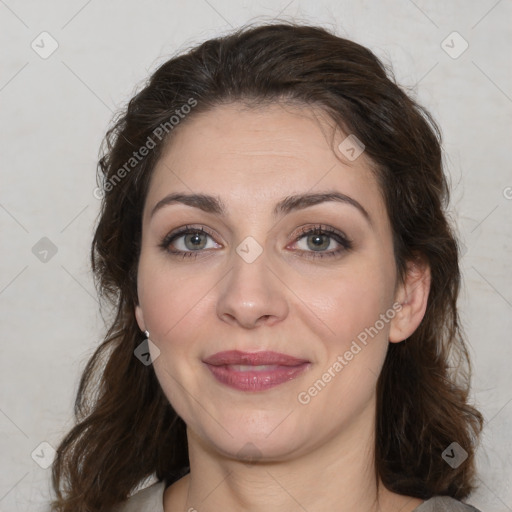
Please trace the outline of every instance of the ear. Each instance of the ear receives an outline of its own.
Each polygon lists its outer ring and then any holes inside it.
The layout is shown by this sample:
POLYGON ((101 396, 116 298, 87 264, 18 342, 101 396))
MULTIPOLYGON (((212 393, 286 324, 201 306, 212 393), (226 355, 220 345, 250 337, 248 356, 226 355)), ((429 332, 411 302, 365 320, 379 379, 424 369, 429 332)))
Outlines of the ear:
POLYGON ((411 336, 420 324, 424 316, 426 310, 431 280, 430 268, 427 262, 420 258, 407 262, 407 268, 404 282, 400 284, 395 295, 395 302, 401 305, 401 309, 399 309, 390 324, 389 341, 393 343, 401 342, 411 336))
POLYGON ((137 322, 141 331, 145 331, 146 330, 143 313, 140 304, 135 305, 135 314, 137 322))

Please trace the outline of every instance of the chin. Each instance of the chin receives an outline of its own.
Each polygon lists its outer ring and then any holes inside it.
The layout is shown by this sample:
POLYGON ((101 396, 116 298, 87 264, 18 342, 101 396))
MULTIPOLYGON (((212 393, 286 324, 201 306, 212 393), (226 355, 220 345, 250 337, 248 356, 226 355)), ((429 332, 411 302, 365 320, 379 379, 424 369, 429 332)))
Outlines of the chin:
POLYGON ((229 421, 224 416, 221 422, 222 427, 213 421, 193 429, 196 432, 200 431, 202 440, 226 457, 249 462, 261 460, 274 461, 285 459, 299 450, 304 448, 307 442, 311 439, 311 435, 304 431, 304 424, 298 433, 297 430, 296 419, 292 413, 288 418, 289 410, 285 413, 275 414, 264 413, 264 419, 261 413, 252 415, 248 413, 242 417, 238 416, 229 421))

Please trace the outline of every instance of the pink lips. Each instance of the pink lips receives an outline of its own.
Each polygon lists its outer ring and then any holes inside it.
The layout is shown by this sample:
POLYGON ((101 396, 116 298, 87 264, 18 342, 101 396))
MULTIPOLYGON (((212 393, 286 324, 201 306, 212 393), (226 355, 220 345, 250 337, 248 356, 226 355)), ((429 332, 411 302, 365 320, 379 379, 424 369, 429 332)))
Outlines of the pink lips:
POLYGON ((266 351, 253 353, 243 352, 234 350, 216 353, 204 360, 208 368, 216 379, 220 382, 238 390, 247 391, 259 391, 267 389, 293 379, 299 375, 311 365, 309 361, 279 353, 266 351))

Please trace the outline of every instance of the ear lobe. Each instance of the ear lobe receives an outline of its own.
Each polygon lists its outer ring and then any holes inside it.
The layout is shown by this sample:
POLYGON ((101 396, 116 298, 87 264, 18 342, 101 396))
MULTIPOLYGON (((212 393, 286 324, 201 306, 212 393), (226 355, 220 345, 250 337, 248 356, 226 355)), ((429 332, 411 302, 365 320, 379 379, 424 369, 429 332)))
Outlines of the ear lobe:
POLYGON ((139 304, 135 306, 135 316, 138 324, 141 331, 145 331, 146 329, 145 325, 144 318, 141 306, 139 304))
POLYGON ((401 308, 392 320, 390 324, 389 341, 393 343, 401 342, 413 334, 420 324, 424 316, 426 310, 430 288, 431 280, 430 268, 427 262, 419 258, 407 263, 407 269, 403 284, 401 283, 395 297, 396 302, 400 304, 401 308))

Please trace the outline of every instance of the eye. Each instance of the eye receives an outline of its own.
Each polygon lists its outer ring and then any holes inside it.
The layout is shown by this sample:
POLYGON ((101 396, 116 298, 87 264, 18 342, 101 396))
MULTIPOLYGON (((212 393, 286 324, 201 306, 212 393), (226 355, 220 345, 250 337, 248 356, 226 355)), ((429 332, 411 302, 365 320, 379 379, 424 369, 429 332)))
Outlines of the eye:
POLYGON ((210 234, 202 228, 197 228, 190 226, 185 226, 185 227, 164 237, 164 238, 159 245, 162 249, 173 255, 178 255, 184 257, 196 257, 198 253, 206 249, 217 248, 219 244, 207 246, 208 238, 212 238, 212 235, 210 234))
MULTIPOLYGON (((330 227, 318 225, 313 227, 308 226, 301 229, 299 234, 295 238, 295 245, 303 244, 299 249, 299 252, 304 253, 309 258, 335 257, 352 249, 353 245, 351 241, 342 233, 330 227)), ((221 247, 213 241, 213 235, 207 231, 202 227, 186 226, 165 236, 159 245, 166 252, 174 256, 179 256, 183 258, 190 257, 196 257, 206 250, 221 247), (212 239, 213 244, 208 245, 208 238, 212 239)))
POLYGON ((352 249, 353 243, 342 233, 332 228, 319 225, 312 228, 308 227, 302 228, 299 234, 295 239, 296 244, 302 243, 302 247, 300 251, 305 252, 311 258, 334 257, 352 249), (330 247, 331 251, 326 251, 330 247), (335 247, 337 243, 338 248, 335 247))

